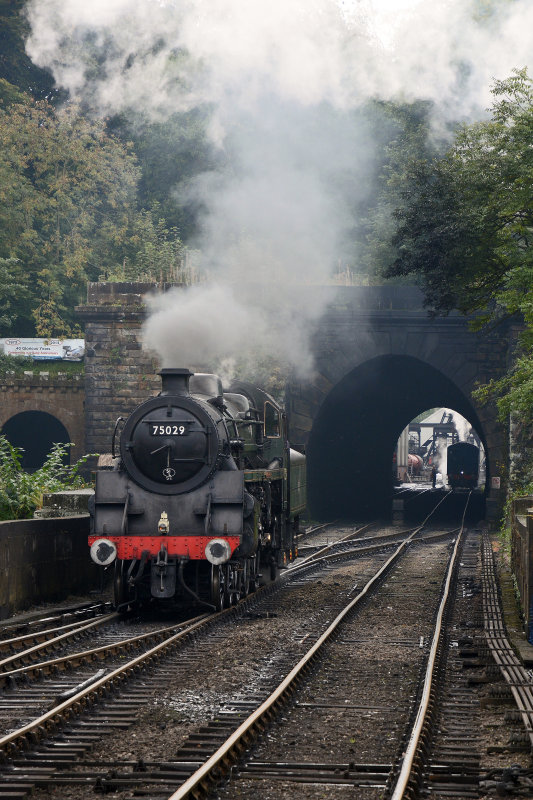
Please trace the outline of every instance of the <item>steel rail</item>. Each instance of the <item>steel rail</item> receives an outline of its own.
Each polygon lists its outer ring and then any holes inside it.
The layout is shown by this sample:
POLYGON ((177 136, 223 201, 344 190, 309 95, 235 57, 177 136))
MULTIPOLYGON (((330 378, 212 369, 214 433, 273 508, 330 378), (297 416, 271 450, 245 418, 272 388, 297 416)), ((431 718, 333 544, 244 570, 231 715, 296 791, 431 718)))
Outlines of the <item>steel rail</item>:
POLYGON ((337 520, 328 522, 322 523, 315 526, 310 526, 302 531, 301 533, 296 534, 295 538, 298 539, 305 537, 310 536, 318 531, 335 524, 339 521, 337 520))
POLYGON ((483 534, 483 596, 484 630, 486 640, 494 661, 510 689, 518 710, 531 747, 533 748, 533 684, 530 671, 526 669, 515 653, 509 641, 499 597, 495 570, 494 555, 489 537, 486 530, 483 534))
POLYGON ((36 672, 47 671, 65 664, 73 666, 96 657, 103 657, 107 654, 114 654, 118 651, 142 644, 144 640, 156 639, 167 634, 172 631, 177 631, 189 625, 189 620, 128 638, 109 643, 98 647, 66 655, 40 662, 32 663, 7 672, 0 673, 0 686, 9 678, 23 674, 27 675, 36 672))
POLYGON ((119 617, 119 615, 113 612, 93 620, 89 623, 83 623, 77 627, 57 636, 46 640, 24 650, 17 651, 8 657, 0 660, 0 671, 11 663, 20 661, 32 655, 41 651, 45 651, 49 648, 61 643, 80 634, 88 631, 93 628, 106 624, 119 617))
POLYGON ((74 711, 79 711, 89 703, 93 702, 109 688, 117 687, 126 677, 142 666, 144 662, 148 662, 161 655, 164 651, 212 620, 234 609, 229 609, 214 615, 205 614, 190 621, 192 623, 184 630, 179 632, 123 665, 97 680, 75 695, 21 728, 10 733, 0 738, 0 751, 10 753, 17 747, 24 747, 29 740, 42 737, 58 723, 61 718, 69 718, 74 711))
POLYGON ((336 546, 344 542, 352 539, 376 523, 370 523, 351 532, 340 539, 325 546, 319 550, 303 559, 299 564, 295 564, 288 568, 293 570, 303 566, 308 562, 319 557, 322 554, 327 552, 336 546))
MULTIPOLYGON (((27 747, 30 742, 36 742, 55 729, 61 720, 69 719, 73 713, 81 711, 89 704, 93 703, 109 689, 116 688, 125 678, 160 656, 182 639, 219 618, 235 612, 239 608, 239 604, 216 614, 203 615, 189 621, 189 626, 108 674, 96 680, 75 695, 21 728, 0 738, 0 752, 9 755, 19 748, 27 747)), ((398 557, 429 518, 431 513, 417 530, 402 542, 383 566, 329 627, 321 639, 325 642, 344 617, 367 593, 373 585, 398 557)), ((273 587, 275 583, 261 588, 254 596, 261 595, 273 587)), ((311 648, 309 659, 313 658, 314 654, 322 645, 311 648)), ((248 602, 249 598, 245 598, 244 603, 248 602)), ((93 624, 102 621, 97 619, 93 624)))
POLYGON ((447 608, 458 555, 464 531, 464 521, 470 497, 470 492, 464 510, 460 529, 448 566, 445 584, 438 612, 426 669, 422 694, 415 720, 403 759, 401 768, 393 791, 391 795, 391 800, 402 800, 411 782, 415 760, 419 753, 420 743, 432 695, 437 662, 437 653, 441 643, 444 615, 447 608))
POLYGON ((324 632, 272 693, 231 735, 205 763, 170 796, 167 800, 183 800, 190 797, 205 797, 211 784, 221 776, 251 742, 254 737, 254 731, 265 726, 265 721, 273 715, 283 696, 294 690, 296 685, 303 677, 320 650, 331 637, 345 618, 362 600, 397 560, 411 542, 419 529, 415 529, 411 535, 407 537, 367 583, 353 600, 346 605, 324 632))
MULTIPOLYGON (((20 644, 20 650, 16 651, 20 654, 24 651, 24 647, 27 642, 31 642, 43 645, 52 639, 62 631, 67 631, 74 632, 74 629, 86 624, 87 620, 79 620, 67 624, 31 633, 26 633, 20 636, 0 640, 0 652, 7 650, 13 655, 13 648, 20 644)), ((93 617, 91 621, 97 618, 93 617)))
POLYGON ((105 601, 100 602, 86 603, 71 607, 59 608, 48 611, 46 616, 42 616, 43 612, 37 613, 35 612, 5 620, 6 624, 0 625, 0 644, 6 639, 2 638, 7 635, 12 631, 29 631, 35 627, 34 635, 38 635, 40 626, 49 625, 55 622, 62 623, 66 623, 70 617, 75 624, 82 622, 83 618, 87 619, 95 616, 96 612, 102 613, 103 608, 109 610, 112 603, 105 601))
MULTIPOLYGON (((238 611, 240 603, 215 614, 204 614, 185 623, 188 627, 143 654, 98 680, 75 696, 19 729, 5 736, 0 738, 0 751, 13 750, 17 745, 24 746, 28 738, 39 738, 52 728, 65 712, 67 719, 70 715, 69 709, 86 704, 91 698, 95 700, 97 694, 102 694, 109 683, 118 684, 125 673, 130 673, 141 665, 143 661, 151 659, 163 650, 204 625, 209 624, 216 619, 238 611)), ((243 600, 245 602, 269 592, 277 585, 281 587, 284 581, 268 584, 243 600)), ((30 672, 42 665, 36 664, 29 664, 16 672, 30 672)), ((74 659, 76 654, 65 657, 65 661, 74 659)), ((286 577, 292 580, 293 571, 286 577)), ((18 653, 16 657, 20 658, 23 653, 18 653)), ((174 631, 177 626, 171 626, 174 631)), ((52 640, 45 644, 50 644, 52 640)))
MULTIPOLYGON (((354 537, 376 523, 369 523, 369 524, 326 546, 320 550, 310 555, 299 563, 295 564, 289 568, 290 572, 294 573, 299 569, 323 557, 321 554, 325 553, 337 546, 341 543, 354 537)), ((417 528, 409 528, 404 531, 399 531, 396 533, 388 534, 381 539, 391 538, 394 539, 405 534, 414 536, 423 529, 428 521, 438 508, 450 494, 448 491, 417 528)), ((348 551, 352 553, 355 551, 348 551)))

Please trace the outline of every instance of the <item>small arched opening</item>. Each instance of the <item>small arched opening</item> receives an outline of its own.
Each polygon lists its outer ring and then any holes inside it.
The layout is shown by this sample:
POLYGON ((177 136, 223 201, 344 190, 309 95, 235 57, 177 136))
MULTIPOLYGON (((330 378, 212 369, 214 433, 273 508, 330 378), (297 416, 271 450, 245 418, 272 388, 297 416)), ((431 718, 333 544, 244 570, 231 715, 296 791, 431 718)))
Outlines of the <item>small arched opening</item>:
MULTIPOLYGON (((39 411, 25 411, 17 414, 6 421, 1 432, 8 440, 10 444, 23 450, 21 466, 25 471, 34 472, 44 464, 47 457, 54 443, 62 443, 67 444, 71 441, 68 432, 63 424, 55 417, 47 412, 39 411)), ((68 452, 64 459, 64 463, 70 463, 68 452)))

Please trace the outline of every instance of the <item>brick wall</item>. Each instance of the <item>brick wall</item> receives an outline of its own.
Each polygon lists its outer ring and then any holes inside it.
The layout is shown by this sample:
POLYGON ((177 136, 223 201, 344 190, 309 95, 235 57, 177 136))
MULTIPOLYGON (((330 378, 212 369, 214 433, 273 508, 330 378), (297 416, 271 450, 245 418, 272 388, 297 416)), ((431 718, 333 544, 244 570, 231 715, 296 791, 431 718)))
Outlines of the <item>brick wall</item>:
POLYGON ((148 292, 161 288, 147 283, 90 283, 88 287, 87 304, 76 309, 85 324, 86 354, 85 363, 86 433, 86 452, 110 453, 114 425, 118 417, 128 415, 139 403, 160 390, 159 365, 154 355, 143 350, 141 344, 141 327, 146 314, 143 298, 148 292))
POLYGON ((32 374, 27 374, 19 378, 0 377, 0 430, 14 415, 27 411, 38 411, 47 413, 58 419, 64 426, 74 446, 71 450, 71 460, 75 461, 85 453, 85 416, 84 405, 85 389, 83 376, 75 376, 69 375, 49 377, 45 371, 34 369, 32 374))

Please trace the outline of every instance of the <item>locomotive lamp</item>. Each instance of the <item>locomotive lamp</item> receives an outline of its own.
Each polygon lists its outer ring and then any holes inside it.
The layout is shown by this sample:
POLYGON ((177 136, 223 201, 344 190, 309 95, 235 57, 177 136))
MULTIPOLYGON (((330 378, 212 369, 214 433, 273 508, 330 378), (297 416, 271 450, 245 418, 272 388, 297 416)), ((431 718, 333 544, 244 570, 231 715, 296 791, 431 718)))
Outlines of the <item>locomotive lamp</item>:
POLYGON ((169 522, 167 512, 163 511, 160 518, 158 525, 158 532, 163 535, 169 534, 169 522))
POLYGON ((90 554, 93 561, 100 566, 107 566, 113 562, 117 555, 117 549, 115 543, 108 539, 102 538, 94 541, 90 548, 90 554))
POLYGON ((231 556, 231 548, 227 540, 221 539, 211 539, 205 547, 205 554, 208 561, 214 565, 219 565, 228 561, 231 556))

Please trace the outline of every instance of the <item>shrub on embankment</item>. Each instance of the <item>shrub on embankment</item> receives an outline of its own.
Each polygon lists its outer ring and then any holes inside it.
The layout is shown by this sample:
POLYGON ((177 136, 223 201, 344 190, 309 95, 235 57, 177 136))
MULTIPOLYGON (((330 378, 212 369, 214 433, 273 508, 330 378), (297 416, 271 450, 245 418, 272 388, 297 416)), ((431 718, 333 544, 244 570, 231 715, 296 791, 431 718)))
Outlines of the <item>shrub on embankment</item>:
POLYGON ((0 520, 14 520, 31 518, 36 508, 41 507, 43 494, 70 489, 82 488, 88 485, 79 472, 80 468, 90 456, 86 455, 72 465, 64 463, 70 444, 58 443, 54 444, 43 466, 31 474, 21 468, 22 450, 11 445, 5 436, 0 436, 0 520))

